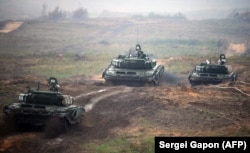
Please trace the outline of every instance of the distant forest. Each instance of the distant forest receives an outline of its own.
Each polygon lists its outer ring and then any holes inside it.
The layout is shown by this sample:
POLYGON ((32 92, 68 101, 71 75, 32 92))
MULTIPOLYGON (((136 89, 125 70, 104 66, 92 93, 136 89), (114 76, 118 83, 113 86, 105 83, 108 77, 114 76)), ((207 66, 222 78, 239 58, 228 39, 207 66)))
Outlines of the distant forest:
POLYGON ((228 15, 229 20, 230 19, 233 19, 241 21, 249 22, 250 24, 250 11, 238 12, 240 11, 234 11, 228 15))
MULTIPOLYGON (((84 3, 81 3, 74 5, 76 7, 69 9, 68 7, 67 9, 62 6, 62 0, 57 0, 49 1, 45 2, 44 0, 27 0, 23 1, 17 0, 2 0, 0 3, 0 21, 11 20, 24 20, 35 19, 40 18, 49 20, 70 19, 78 19, 82 20, 93 17, 93 12, 92 12, 84 7, 84 3)), ((100 10, 100 14, 94 14, 94 17, 126 17, 143 18, 160 19, 158 18, 165 19, 180 19, 185 20, 189 19, 193 20, 198 19, 198 20, 207 19, 234 19, 246 22, 250 22, 250 8, 240 8, 238 9, 223 9, 199 10, 195 10, 188 12, 182 12, 182 11, 170 14, 164 13, 155 12, 151 11, 146 14, 134 14, 123 12, 124 13, 118 12, 112 12, 112 10, 100 10)))

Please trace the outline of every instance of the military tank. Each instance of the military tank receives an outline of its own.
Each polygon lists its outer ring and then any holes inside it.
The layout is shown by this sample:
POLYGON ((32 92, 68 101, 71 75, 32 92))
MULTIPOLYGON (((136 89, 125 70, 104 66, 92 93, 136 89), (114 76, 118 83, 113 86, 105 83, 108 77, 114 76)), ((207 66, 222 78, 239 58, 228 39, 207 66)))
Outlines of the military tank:
POLYGON ((237 73, 232 71, 232 69, 231 65, 226 65, 226 58, 225 54, 220 54, 218 62, 218 64, 213 64, 209 61, 207 59, 205 63, 200 63, 200 64, 195 66, 194 70, 189 74, 188 79, 191 85, 206 84, 218 84, 224 82, 233 82, 237 80, 237 73))
POLYGON ((141 48, 140 44, 137 44, 135 49, 135 53, 133 54, 131 50, 130 51, 128 55, 118 55, 118 57, 112 59, 111 63, 110 64, 107 68, 105 68, 102 74, 102 78, 105 79, 106 82, 110 83, 118 83, 123 82, 127 83, 132 82, 153 83, 154 85, 158 85, 163 74, 164 70, 164 66, 162 65, 158 65, 156 60, 152 58, 148 55, 143 52, 141 48))
MULTIPOLYGON (((81 106, 75 105, 73 104, 74 100, 73 96, 63 94, 59 91, 45 90, 41 90, 37 89, 29 89, 27 93, 19 93, 18 101, 4 106, 3 111, 5 114, 6 118, 14 118, 15 121, 18 128, 24 125, 41 126, 49 126, 45 124, 54 124, 55 119, 59 121, 60 126, 74 125, 80 122, 80 118, 84 115, 85 109, 81 106), (54 120, 52 123, 47 122, 52 119, 54 120)), ((55 79, 50 79, 53 80, 55 79)))

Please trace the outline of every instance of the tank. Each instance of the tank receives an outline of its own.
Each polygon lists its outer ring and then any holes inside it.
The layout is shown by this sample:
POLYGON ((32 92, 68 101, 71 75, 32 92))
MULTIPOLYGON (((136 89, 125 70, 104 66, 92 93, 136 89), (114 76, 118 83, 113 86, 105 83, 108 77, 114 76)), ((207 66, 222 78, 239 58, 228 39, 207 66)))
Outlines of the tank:
POLYGON ((74 105, 74 99, 72 96, 63 94, 61 92, 57 92, 49 90, 42 90, 36 89, 30 89, 25 93, 19 93, 18 101, 4 106, 3 111, 6 117, 10 116, 15 119, 15 121, 18 126, 19 127, 23 125, 45 126, 51 118, 57 119, 65 125, 71 125, 76 124, 80 122, 80 118, 85 114, 85 110, 82 106, 74 105))
POLYGON ((112 83, 119 82, 127 82, 125 83, 132 82, 153 83, 154 85, 158 85, 163 74, 164 70, 164 66, 162 65, 158 65, 156 60, 152 58, 148 55, 143 52, 141 48, 140 44, 137 44, 135 49, 135 53, 133 54, 131 49, 128 55, 118 55, 118 57, 112 59, 112 60, 108 67, 104 69, 103 73, 102 74, 102 78, 106 80, 105 81, 109 83, 112 82, 112 83))
POLYGON ((200 64, 195 66, 194 70, 189 74, 188 79, 191 85, 206 84, 218 84, 224 82, 233 82, 237 80, 237 73, 232 71, 232 66, 230 65, 226 65, 226 58, 225 54, 220 54, 219 59, 217 64, 213 64, 209 61, 207 59, 206 63, 200 63, 200 64))

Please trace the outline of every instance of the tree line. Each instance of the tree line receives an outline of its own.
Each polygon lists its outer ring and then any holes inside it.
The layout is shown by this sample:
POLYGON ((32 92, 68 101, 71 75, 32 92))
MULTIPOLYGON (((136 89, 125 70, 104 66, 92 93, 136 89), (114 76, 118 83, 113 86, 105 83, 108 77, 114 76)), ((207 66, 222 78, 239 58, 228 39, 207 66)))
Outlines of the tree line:
POLYGON ((86 9, 82 8, 81 7, 75 10, 71 11, 66 11, 60 8, 59 6, 55 7, 55 9, 50 12, 47 13, 47 7, 48 7, 46 3, 43 3, 42 10, 42 18, 44 19, 53 20, 66 19, 70 18, 75 19, 79 19, 83 20, 88 18, 88 11, 86 9))

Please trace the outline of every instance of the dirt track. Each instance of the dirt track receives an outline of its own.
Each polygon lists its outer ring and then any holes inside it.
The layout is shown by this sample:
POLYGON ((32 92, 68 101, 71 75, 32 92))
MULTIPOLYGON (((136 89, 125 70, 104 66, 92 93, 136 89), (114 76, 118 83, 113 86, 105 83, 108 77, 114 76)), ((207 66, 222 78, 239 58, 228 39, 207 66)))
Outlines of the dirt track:
MULTIPOLYGON (((108 138, 123 136, 130 138, 137 137, 142 137, 145 135, 157 136, 161 135, 168 136, 203 136, 226 135, 224 136, 237 135, 250 136, 249 125, 250 127, 250 97, 245 94, 250 93, 250 86, 239 81, 234 84, 224 84, 217 86, 202 86, 191 87, 187 81, 185 76, 168 73, 165 73, 164 78, 159 86, 131 86, 119 85, 115 86, 107 85, 101 80, 87 80, 82 76, 66 79, 59 80, 63 92, 75 96, 77 104, 85 106, 87 112, 83 118, 79 126, 70 128, 67 132, 62 134, 55 138, 49 138, 45 137, 43 131, 9 132, 2 133, 0 140, 0 152, 13 152, 30 153, 36 151, 37 153, 48 152, 61 152, 65 153, 78 152, 87 153, 88 151, 82 147, 85 143, 100 141, 104 140, 108 138), (218 88, 223 86, 228 88, 218 88), (240 89, 242 93, 237 90, 240 89)), ((3 68, 7 65, 2 65, 2 70, 5 70, 5 75, 1 79, 1 91, 0 98, 3 100, 15 100, 19 92, 26 92, 27 86, 35 87, 37 80, 46 80, 46 78, 27 74, 22 71, 21 66, 17 69, 20 71, 14 71, 16 65, 21 64, 9 61, 15 65, 9 65, 13 70, 3 68)), ((26 61, 21 61, 22 64, 31 64, 26 61)), ((0 124, 4 126, 4 122, 1 118, 0 124)))
POLYGON ((24 23, 22 22, 10 22, 6 23, 6 25, 2 28, 4 29, 0 29, 0 33, 8 33, 17 29, 24 23))

